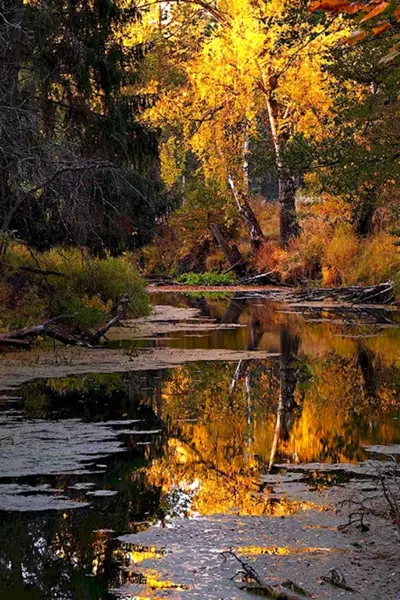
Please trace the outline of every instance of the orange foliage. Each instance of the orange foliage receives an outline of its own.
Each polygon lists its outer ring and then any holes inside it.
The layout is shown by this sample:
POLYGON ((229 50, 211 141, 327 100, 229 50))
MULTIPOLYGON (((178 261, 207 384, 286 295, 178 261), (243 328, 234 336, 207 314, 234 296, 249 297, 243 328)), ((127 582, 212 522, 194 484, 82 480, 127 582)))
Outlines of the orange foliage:
MULTIPOLYGON (((394 281, 396 289, 400 292, 400 249, 397 236, 387 233, 387 229, 395 224, 389 210, 382 208, 377 211, 374 227, 376 232, 366 239, 359 238, 354 232, 351 222, 351 205, 343 200, 323 194, 320 201, 312 204, 312 214, 305 214, 305 210, 310 205, 300 206, 302 230, 300 235, 292 241, 287 249, 282 250, 276 241, 267 240, 260 249, 254 259, 255 268, 260 271, 276 271, 283 281, 296 284, 309 280, 315 280, 326 286, 361 284, 373 284, 390 279, 394 281)), ((394 203, 398 202, 398 198, 389 188, 386 194, 392 194, 394 203)))
MULTIPOLYGON (((361 27, 352 33, 346 40, 348 44, 352 45, 366 38, 367 34, 366 28, 372 20, 372 28, 370 28, 374 36, 379 35, 391 28, 400 20, 400 4, 399 0, 392 1, 370 0, 362 2, 347 0, 314 0, 311 5, 311 10, 314 11, 320 9, 336 13, 345 13, 357 16, 357 22, 361 24, 361 27)), ((387 62, 396 57, 400 53, 397 42, 383 60, 383 62, 387 62)))

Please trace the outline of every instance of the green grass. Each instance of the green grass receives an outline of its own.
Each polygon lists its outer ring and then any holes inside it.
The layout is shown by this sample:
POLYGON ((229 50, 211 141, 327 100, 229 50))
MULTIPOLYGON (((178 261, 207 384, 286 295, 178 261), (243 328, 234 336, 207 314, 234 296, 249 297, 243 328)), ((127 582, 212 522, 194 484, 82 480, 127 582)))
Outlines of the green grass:
POLYGON ((192 286, 227 286, 236 284, 237 282, 235 275, 232 273, 223 274, 212 272, 207 272, 205 273, 187 273, 182 275, 177 278, 177 282, 192 286))

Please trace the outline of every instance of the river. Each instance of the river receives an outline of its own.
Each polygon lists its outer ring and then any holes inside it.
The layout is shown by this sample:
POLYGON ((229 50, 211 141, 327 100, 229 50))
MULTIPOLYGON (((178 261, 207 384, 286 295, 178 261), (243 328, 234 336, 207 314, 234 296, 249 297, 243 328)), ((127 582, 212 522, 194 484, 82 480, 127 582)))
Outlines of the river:
MULTIPOLYGON (((141 326, 113 331, 103 351, 117 351, 124 360, 118 367, 86 368, 74 372, 73 361, 63 360, 64 371, 57 372, 58 363, 49 361, 47 369, 31 360, 29 375, 0 391, 0 599, 22 599, 209 598, 213 600, 251 597, 246 589, 232 581, 229 561, 219 555, 224 549, 241 548, 241 555, 260 558, 259 569, 273 568, 278 580, 280 568, 322 598, 340 598, 349 591, 311 581, 298 564, 300 550, 315 552, 314 569, 329 571, 332 552, 343 553, 331 563, 346 568, 350 544, 364 544, 366 531, 353 532, 356 538, 340 537, 327 508, 329 499, 353 481, 372 482, 364 467, 400 454, 400 333, 395 314, 382 309, 361 311, 292 306, 267 300, 257 295, 158 293, 152 295, 157 318, 141 320, 141 326), (171 364, 165 358, 169 350, 182 358, 171 364), (163 355, 160 365, 147 357, 163 355), (308 539, 318 528, 320 538, 308 539), (290 555, 284 566, 282 555, 290 555)), ((360 572, 353 577, 355 584, 372 586, 357 597, 398 599, 400 584, 391 562, 382 564, 386 579, 368 578, 367 556, 359 555, 360 572)))

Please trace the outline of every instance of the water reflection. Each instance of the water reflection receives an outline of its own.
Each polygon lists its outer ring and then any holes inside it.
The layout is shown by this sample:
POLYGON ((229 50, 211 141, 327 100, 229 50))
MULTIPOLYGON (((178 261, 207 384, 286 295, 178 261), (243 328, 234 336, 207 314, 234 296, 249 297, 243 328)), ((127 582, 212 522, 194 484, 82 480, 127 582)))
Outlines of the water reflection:
POLYGON ((298 336, 291 334, 287 325, 281 325, 280 377, 279 401, 277 411, 276 425, 271 450, 268 470, 270 471, 273 467, 279 443, 286 443, 290 440, 290 436, 295 410, 299 406, 296 402, 295 395, 298 378, 298 368, 297 359, 299 344, 298 336))
MULTIPOLYGON (((239 346, 253 352, 259 348, 278 351, 280 359, 238 361, 189 363, 179 368, 126 374, 94 375, 37 381, 22 387, 20 403, 1 406, 2 418, 59 425, 73 419, 101 428, 106 426, 125 451, 107 454, 86 463, 86 473, 31 471, 28 477, 17 473, 0 479, 0 485, 29 486, 41 493, 65 496, 68 500, 90 504, 77 510, 17 513, 1 512, 0 567, 0 597, 8 599, 109 599, 110 590, 138 577, 136 566, 146 556, 156 556, 156 550, 117 543, 117 536, 141 529, 156 521, 163 525, 176 516, 222 513, 287 515, 299 509, 300 504, 278 496, 259 477, 283 462, 352 462, 367 458, 363 445, 400 443, 400 366, 398 332, 387 329, 371 338, 364 330, 356 337, 338 336, 338 325, 306 324, 296 315, 281 315, 274 306, 222 301, 207 303, 209 316, 225 322, 246 324, 243 330, 231 332, 239 346), (94 495, 90 492, 108 492, 118 495, 94 495)), ((226 332, 212 332, 215 343, 226 344, 226 332)), ((77 449, 84 429, 75 427, 77 449)), ((39 463, 32 454, 32 466, 39 463)), ((63 449, 55 446, 54 456, 63 449)))
POLYGON ((111 336, 110 347, 124 348, 149 346, 207 350, 223 348, 235 350, 244 350, 252 348, 272 353, 280 351, 281 324, 287 325, 292 335, 299 336, 299 352, 309 355, 317 355, 332 351, 342 355, 354 354, 358 341, 370 351, 378 349, 380 353, 391 353, 391 360, 400 363, 400 327, 393 325, 400 317, 399 312, 382 309, 378 310, 369 308, 362 309, 329 307, 290 306, 263 298, 246 298, 236 294, 229 297, 211 294, 207 299, 194 297, 192 295, 159 293, 154 295, 154 303, 162 305, 171 304, 179 308, 197 308, 208 319, 207 323, 221 324, 224 328, 213 327, 208 329, 193 328, 193 323, 187 322, 185 327, 175 328, 171 325, 165 333, 153 334, 146 339, 135 332, 121 331, 115 336, 111 336))

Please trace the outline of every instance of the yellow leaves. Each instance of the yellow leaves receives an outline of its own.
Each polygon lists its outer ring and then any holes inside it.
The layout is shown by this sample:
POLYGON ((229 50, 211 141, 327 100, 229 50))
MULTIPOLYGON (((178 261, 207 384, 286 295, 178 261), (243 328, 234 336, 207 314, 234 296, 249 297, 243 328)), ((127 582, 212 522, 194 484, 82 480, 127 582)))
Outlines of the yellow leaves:
POLYGON ((165 552, 156 548, 155 546, 150 547, 137 545, 136 544, 124 552, 124 558, 137 565, 141 563, 146 560, 152 560, 164 557, 165 552))
POLYGON ((82 302, 85 308, 94 308, 105 311, 109 312, 112 308, 112 299, 105 302, 97 295, 90 297, 86 294, 82 298, 82 302))
POLYGON ((257 135, 261 119, 265 119, 266 97, 273 92, 278 105, 277 125, 283 139, 302 132, 306 137, 323 135, 330 109, 329 84, 323 57, 341 35, 336 24, 322 34, 322 26, 310 24, 306 18, 301 25, 301 40, 287 16, 293 12, 293 4, 298 4, 299 14, 304 9, 301 0, 269 0, 261 5, 248 0, 220 0, 218 7, 229 25, 212 22, 207 11, 201 12, 196 6, 196 18, 191 12, 193 8, 184 3, 178 4, 165 2, 166 19, 160 25, 155 7, 145 10, 143 29, 135 24, 129 26, 124 34, 124 43, 131 45, 152 40, 155 46, 146 58, 148 72, 143 75, 137 91, 160 95, 157 104, 145 112, 144 120, 151 125, 162 128, 165 139, 176 138, 181 142, 177 160, 176 145, 168 142, 163 145, 161 156, 163 176, 170 186, 179 178, 182 154, 189 151, 196 156, 205 177, 226 183, 227 171, 232 172, 240 187, 243 177, 243 163, 246 144, 250 137, 257 135), (276 89, 264 85, 275 77, 276 89))
POLYGON ((167 186, 172 187, 181 178, 184 165, 184 161, 182 156, 180 156, 179 148, 177 146, 175 138, 171 137, 161 144, 160 149, 161 171, 162 177, 167 186))
POLYGON ((278 127, 291 126, 290 134, 302 132, 306 137, 320 138, 327 133, 325 119, 329 117, 331 102, 330 91, 331 81, 328 75, 324 72, 322 55, 317 48, 315 51, 310 51, 288 69, 281 81, 276 93, 276 97, 281 104, 286 107, 286 118, 279 118, 278 127))

